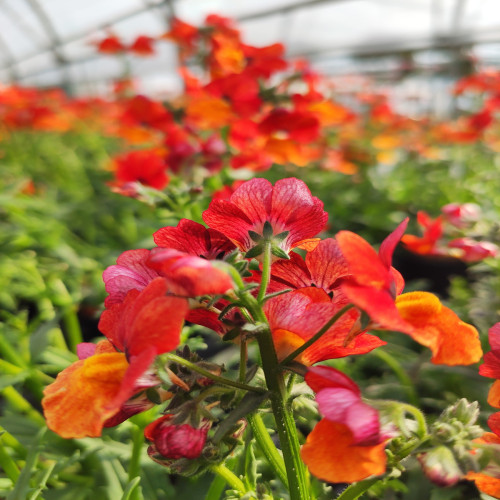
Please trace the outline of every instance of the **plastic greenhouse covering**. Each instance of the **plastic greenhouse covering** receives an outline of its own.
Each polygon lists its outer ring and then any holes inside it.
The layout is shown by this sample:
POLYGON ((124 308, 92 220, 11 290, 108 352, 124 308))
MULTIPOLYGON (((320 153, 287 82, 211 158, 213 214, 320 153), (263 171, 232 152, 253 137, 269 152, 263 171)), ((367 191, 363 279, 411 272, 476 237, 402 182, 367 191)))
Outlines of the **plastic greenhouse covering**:
MULTIPOLYGON (((156 36, 166 32, 173 15, 195 25, 211 12, 237 19, 248 43, 258 45, 270 44, 279 41, 285 44, 289 57, 306 57, 325 74, 335 75, 364 74, 387 77, 401 69, 411 56, 411 64, 426 72, 427 87, 423 88, 417 77, 407 82, 405 92, 424 92, 430 100, 446 82, 441 78, 428 79, 442 67, 454 65, 460 51, 473 49, 474 55, 489 64, 498 64, 500 5, 496 0, 256 0, 249 1, 213 0, 71 0, 1 0, 0 8, 0 81, 43 87, 61 85, 73 94, 80 95, 105 91, 110 81, 120 76, 121 66, 116 60, 96 52, 94 43, 111 31, 126 40, 141 34, 156 36)), ((164 43, 153 58, 132 58, 129 62, 132 74, 140 76, 140 90, 156 93, 171 93, 179 90, 180 82, 176 75, 177 55, 173 45, 164 43)))

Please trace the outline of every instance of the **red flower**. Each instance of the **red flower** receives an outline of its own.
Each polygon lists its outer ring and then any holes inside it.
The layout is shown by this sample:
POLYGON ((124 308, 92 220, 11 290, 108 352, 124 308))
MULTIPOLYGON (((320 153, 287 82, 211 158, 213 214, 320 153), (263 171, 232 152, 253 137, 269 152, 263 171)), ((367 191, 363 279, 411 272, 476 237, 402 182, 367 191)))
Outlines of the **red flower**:
POLYGON ((129 50, 137 55, 142 56, 149 56, 154 55, 155 51, 153 45, 154 39, 148 36, 140 35, 136 39, 133 43, 129 48, 129 50))
POLYGON ((290 260, 280 260, 274 263, 271 270, 272 276, 272 280, 269 287, 270 292, 281 290, 288 288, 299 288, 314 286, 322 289, 327 293, 335 296, 340 293, 340 287, 342 279, 349 276, 349 272, 346 260, 344 258, 336 241, 330 237, 319 242, 317 246, 306 254, 305 261, 298 253, 290 253, 290 260))
MULTIPOLYGON (((316 334, 347 302, 343 301, 333 303, 325 291, 314 287, 300 289, 271 299, 264 304, 264 311, 268 319, 278 357, 281 361, 316 334)), ((360 314, 355 309, 351 309, 342 315, 338 321, 322 336, 295 359, 306 365, 311 365, 320 361, 368 352, 386 343, 375 336, 361 333, 351 339, 350 335, 358 320, 360 314)))
POLYGON ((162 278, 156 278, 147 285, 142 291, 132 290, 128 293, 123 302, 114 304, 103 312, 98 325, 100 329, 118 350, 125 353, 129 357, 142 355, 146 352, 150 352, 155 356, 175 349, 179 345, 180 334, 188 308, 187 300, 169 295, 167 296, 167 282, 162 278))
POLYGON ((268 238, 272 239, 274 256, 286 257, 291 249, 301 245, 322 230, 327 222, 328 214, 323 211, 323 203, 317 198, 312 196, 306 185, 298 179, 290 178, 277 181, 274 187, 266 179, 256 178, 241 185, 232 195, 229 200, 213 200, 208 208, 203 214, 203 219, 209 226, 222 232, 250 257, 259 256, 262 252, 262 240, 268 238))
POLYGON ((442 221, 442 217, 440 216, 433 220, 425 211, 419 211, 417 215, 417 220, 420 226, 424 229, 423 236, 419 237, 412 235, 403 235, 401 239, 402 243, 410 250, 419 254, 431 254, 439 255, 445 253, 438 245, 443 233, 442 221))
POLYGON ((125 51, 126 47, 119 38, 118 36, 114 35, 110 35, 97 43, 97 48, 98 52, 105 54, 116 54, 125 51))
POLYGON ((154 443, 148 450, 148 454, 153 456, 160 454, 159 459, 165 458, 174 460, 182 458, 193 459, 199 457, 205 444, 209 426, 205 424, 198 428, 193 427, 188 424, 176 425, 172 423, 173 415, 167 414, 151 423, 144 430, 145 438, 154 443))
POLYGON ((103 273, 103 279, 108 296, 105 300, 105 306, 109 307, 114 304, 123 302, 128 292, 134 289, 141 291, 154 279, 160 276, 158 272, 147 265, 150 253, 148 249, 137 249, 123 252, 117 259, 117 264, 108 267, 103 273))
POLYGON ((393 252, 407 225, 408 219, 406 219, 383 242, 378 253, 362 238, 354 233, 342 231, 337 234, 336 239, 348 264, 351 275, 350 279, 343 282, 341 286, 343 293, 357 306, 366 311, 375 323, 383 326, 388 329, 406 331, 408 324, 401 318, 395 305, 395 297, 403 290, 404 282, 401 276, 391 265, 393 252))
POLYGON ((176 227, 164 227, 155 232, 153 236, 156 246, 178 250, 194 256, 202 257, 209 260, 223 257, 225 255, 235 249, 235 245, 225 236, 215 229, 207 228, 200 224, 187 219, 181 219, 176 227))
POLYGON ((271 135, 277 133, 286 133, 288 138, 299 143, 310 143, 319 137, 320 133, 320 126, 319 121, 313 113, 302 111, 291 111, 281 108, 277 108, 270 112, 259 125, 259 130, 262 134, 271 135))
POLYGON ((114 163, 116 167, 116 183, 121 186, 127 183, 134 182, 139 182, 144 185, 160 190, 167 186, 169 178, 166 172, 166 166, 165 161, 161 154, 155 150, 140 150, 127 153, 114 158, 114 163))
POLYGON ((151 251, 148 265, 160 272, 165 278, 169 284, 171 291, 180 295, 185 295, 191 297, 206 295, 213 295, 222 294, 233 288, 233 284, 230 277, 227 273, 213 265, 212 261, 170 248, 156 248, 151 251))

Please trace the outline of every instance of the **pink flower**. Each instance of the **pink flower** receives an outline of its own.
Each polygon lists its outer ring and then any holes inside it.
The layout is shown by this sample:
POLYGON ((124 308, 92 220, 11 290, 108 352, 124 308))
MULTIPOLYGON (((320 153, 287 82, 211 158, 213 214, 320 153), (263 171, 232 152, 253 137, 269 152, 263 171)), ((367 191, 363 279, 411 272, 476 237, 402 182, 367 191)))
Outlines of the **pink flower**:
POLYGON ((320 413, 329 421, 347 426, 354 436, 353 444, 369 446, 381 443, 384 439, 380 432, 379 416, 377 410, 362 402, 360 389, 347 375, 333 368, 325 366, 309 367, 305 378, 306 382, 316 394, 316 400, 319 406, 320 413))
POLYGON ((144 289, 151 281, 159 276, 158 272, 147 265, 148 260, 150 255, 150 251, 146 249, 137 249, 123 252, 117 259, 117 264, 108 267, 103 273, 103 279, 106 290, 109 294, 105 301, 105 306, 109 307, 114 304, 123 302, 124 298, 130 290, 135 289, 140 291, 144 289))
POLYGON ((453 240, 448 243, 448 248, 455 248, 461 251, 459 258, 467 262, 474 262, 482 260, 489 257, 496 257, 498 253, 498 247, 493 243, 487 241, 477 242, 470 238, 465 237, 453 240))
POLYGON ((157 270, 168 282, 171 290, 177 294, 192 297, 206 295, 213 295, 222 294, 233 288, 233 283, 229 275, 221 269, 215 267, 211 261, 173 249, 160 248, 156 248, 151 251, 148 265, 157 270))

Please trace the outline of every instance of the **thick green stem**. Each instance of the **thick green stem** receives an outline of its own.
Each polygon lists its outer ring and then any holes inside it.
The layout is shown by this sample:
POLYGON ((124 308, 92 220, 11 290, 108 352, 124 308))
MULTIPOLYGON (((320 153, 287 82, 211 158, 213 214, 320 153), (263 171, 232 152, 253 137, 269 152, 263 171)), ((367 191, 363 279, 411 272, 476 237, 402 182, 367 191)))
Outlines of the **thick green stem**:
MULTIPOLYGON (((141 475, 140 461, 142 449, 144 442, 143 429, 135 424, 132 433, 132 451, 130 460, 128 468, 128 477, 129 481, 141 475)), ((142 497, 139 486, 132 491, 130 498, 130 500, 140 500, 142 497)))
POLYGON ((262 304, 265 297, 268 285, 270 280, 271 268, 271 241, 266 241, 264 245, 264 249, 262 265, 262 269, 261 282, 257 298, 258 303, 262 304))
POLYGON ((310 497, 308 489, 308 481, 304 464, 300 456, 300 446, 296 427, 293 415, 286 403, 286 389, 282 372, 278 363, 277 357, 270 331, 266 330, 261 332, 258 336, 258 340, 266 382, 270 393, 270 398, 287 473, 290 496, 290 500, 308 500, 310 497))
POLYGON ((233 489, 238 491, 244 495, 247 491, 244 484, 235 474, 222 464, 216 465, 211 465, 210 470, 225 480, 229 486, 233 489))
POLYGON ((283 458, 279 453, 267 430, 263 421, 259 413, 252 413, 247 416, 247 419, 250 424, 254 436, 258 446, 275 472, 283 483, 284 485, 288 487, 288 481, 286 469, 283 458))
POLYGON ((334 315, 318 332, 302 345, 285 358, 281 363, 281 365, 285 365, 292 361, 299 355, 303 352, 315 342, 324 334, 328 331, 331 326, 346 312, 353 307, 353 304, 348 304, 334 315))
POLYGON ((184 366, 204 376, 213 380, 217 383, 243 390, 260 393, 264 393, 267 391, 265 389, 258 387, 252 386, 215 375, 209 371, 204 369, 193 363, 181 357, 171 353, 169 353, 164 356, 168 360, 184 366))

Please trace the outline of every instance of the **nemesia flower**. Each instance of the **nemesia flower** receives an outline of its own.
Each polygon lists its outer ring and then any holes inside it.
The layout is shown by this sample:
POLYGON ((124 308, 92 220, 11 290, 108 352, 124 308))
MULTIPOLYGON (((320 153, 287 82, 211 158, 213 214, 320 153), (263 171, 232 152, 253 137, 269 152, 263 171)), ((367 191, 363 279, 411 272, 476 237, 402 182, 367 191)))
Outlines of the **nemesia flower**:
POLYGON ((401 241, 409 250, 419 254, 430 254, 439 255, 445 253, 439 244, 443 234, 442 217, 438 217, 433 220, 425 211, 419 211, 417 214, 417 221, 424 231, 422 237, 407 234, 402 236, 401 241))
POLYGON ((179 344, 180 334, 188 308, 187 300, 167 294, 168 289, 166 281, 159 277, 153 280, 141 291, 134 289, 128 292, 123 302, 113 304, 102 313, 99 323, 99 328, 114 346, 129 357, 143 355, 148 352, 153 352, 155 356, 172 350, 179 344))
POLYGON ((109 307, 113 304, 123 302, 128 292, 133 289, 141 291, 154 279, 160 276, 158 272, 147 265, 150 255, 150 251, 146 249, 136 249, 123 252, 118 258, 116 265, 109 266, 103 273, 103 279, 108 296, 105 300, 105 306, 109 307))
POLYGON ((180 425, 175 425, 172 421, 174 415, 168 414, 150 423, 145 429, 144 433, 147 440, 153 443, 148 450, 148 454, 154 459, 159 460, 165 458, 174 460, 182 458, 193 459, 199 457, 205 444, 209 426, 206 422, 198 428, 193 427, 187 423, 180 425), (155 458, 158 453, 162 457, 155 458))
POLYGON ((315 248, 307 252, 305 260, 298 253, 290 253, 290 260, 279 260, 274 263, 271 269, 272 278, 269 287, 271 292, 288 288, 299 288, 314 286, 322 289, 327 293, 333 295, 340 293, 341 279, 349 276, 348 266, 335 239, 327 238, 319 242, 315 248))
MULTIPOLYGON (((314 287, 309 287, 296 290, 273 298, 265 303, 264 311, 268 320, 279 361, 282 360, 312 337, 344 306, 347 302, 333 303, 325 291, 314 287)), ((328 331, 295 359, 301 363, 309 366, 320 361, 369 352, 375 348, 386 343, 375 336, 361 333, 351 339, 350 335, 358 320, 360 314, 354 308, 343 314, 328 331)))
POLYGON ((161 278, 156 278, 142 291, 132 290, 128 293, 123 302, 114 304, 102 314, 98 327, 109 339, 98 344, 93 354, 88 347, 83 346, 79 353, 85 358, 74 363, 60 373, 54 382, 45 389, 42 403, 48 426, 63 437, 92 437, 99 436, 106 422, 120 412, 124 405, 141 386, 139 381, 144 375, 157 355, 172 350, 179 344, 180 334, 188 308, 187 301, 183 299, 165 295, 167 289, 165 281, 161 278))
POLYGON ((459 249, 460 251, 460 259, 466 262, 476 262, 491 257, 496 257, 498 254, 498 247, 496 244, 486 241, 478 242, 470 238, 465 237, 452 240, 448 244, 448 248, 459 249))
POLYGON ((129 47, 129 51, 137 55, 142 56, 149 56, 154 55, 155 52, 153 43, 154 39, 148 36, 140 35, 134 41, 129 47))
POLYGON ((478 362, 482 356, 482 351, 478 331, 471 325, 464 322, 450 309, 442 305, 436 296, 428 292, 412 292, 403 294, 396 298, 396 306, 401 318, 409 324, 409 328, 400 328, 402 332, 407 333, 416 341, 430 349, 433 354, 431 361, 436 364, 457 365, 466 365, 478 362))
POLYGON ((262 239, 272 238, 274 255, 278 257, 286 257, 291 249, 304 244, 324 228, 329 214, 323 211, 323 203, 317 198, 312 196, 304 182, 294 178, 278 180, 274 187, 265 179, 255 178, 243 184, 234 192, 229 200, 213 200, 203 215, 204 221, 211 227, 223 233, 237 245, 242 251, 247 252, 247 257, 260 255, 262 251, 262 239))
POLYGON ((385 444, 386 438, 381 435, 378 413, 375 409, 362 402, 359 388, 349 377, 334 368, 323 366, 308 368, 305 378, 307 384, 317 393, 316 397, 320 412, 324 417, 311 432, 301 450, 301 456, 312 474, 321 479, 331 482, 355 482, 372 475, 382 474, 385 470, 386 464, 385 444))
POLYGON ((176 227, 165 227, 161 228, 152 235, 157 246, 162 247, 175 249, 183 252, 210 260, 222 257, 236 248, 234 244, 224 235, 220 232, 214 229, 206 228, 201 224, 195 222, 188 219, 181 219, 176 227))
POLYGON ((172 292, 181 295, 192 297, 206 295, 213 295, 222 294, 233 288, 233 283, 229 275, 221 269, 215 267, 211 261, 170 248, 156 248, 151 251, 148 265, 160 272, 168 282, 172 292))
POLYGON ((341 291, 357 306, 368 313, 372 321, 370 328, 394 330, 405 333, 421 344, 430 348, 433 354, 431 362, 450 365, 475 363, 481 358, 482 352, 477 330, 471 325, 462 322, 454 312, 442 305, 437 297, 427 292, 412 292, 397 296, 402 290, 404 283, 398 272, 391 267, 392 253, 406 226, 407 219, 383 241, 378 254, 362 237, 343 230, 337 236, 337 240, 347 262, 352 276, 341 283, 341 291))
POLYGON ((368 313, 374 323, 383 325, 389 329, 399 330, 408 328, 408 324, 402 320, 395 306, 395 298, 402 290, 404 282, 401 276, 391 265, 393 252, 407 225, 409 219, 405 219, 382 243, 378 253, 362 238, 356 234, 348 231, 341 231, 336 235, 336 239, 347 263, 351 274, 350 278, 343 281, 341 285, 342 292, 356 305, 368 313))
POLYGON ((121 185, 132 182, 139 182, 144 185, 160 190, 167 186, 169 178, 166 172, 167 167, 164 159, 158 151, 154 150, 138 150, 123 154, 116 157, 113 160, 116 170, 115 169, 116 184, 121 185))
POLYGON ((456 203, 450 203, 441 208, 442 213, 450 224, 460 228, 465 226, 469 222, 478 220, 480 213, 480 207, 474 203, 466 203, 462 204, 456 203))
POLYGON ((114 35, 110 35, 97 43, 97 48, 98 52, 105 54, 116 54, 125 51, 126 47, 119 38, 118 36, 114 35))

